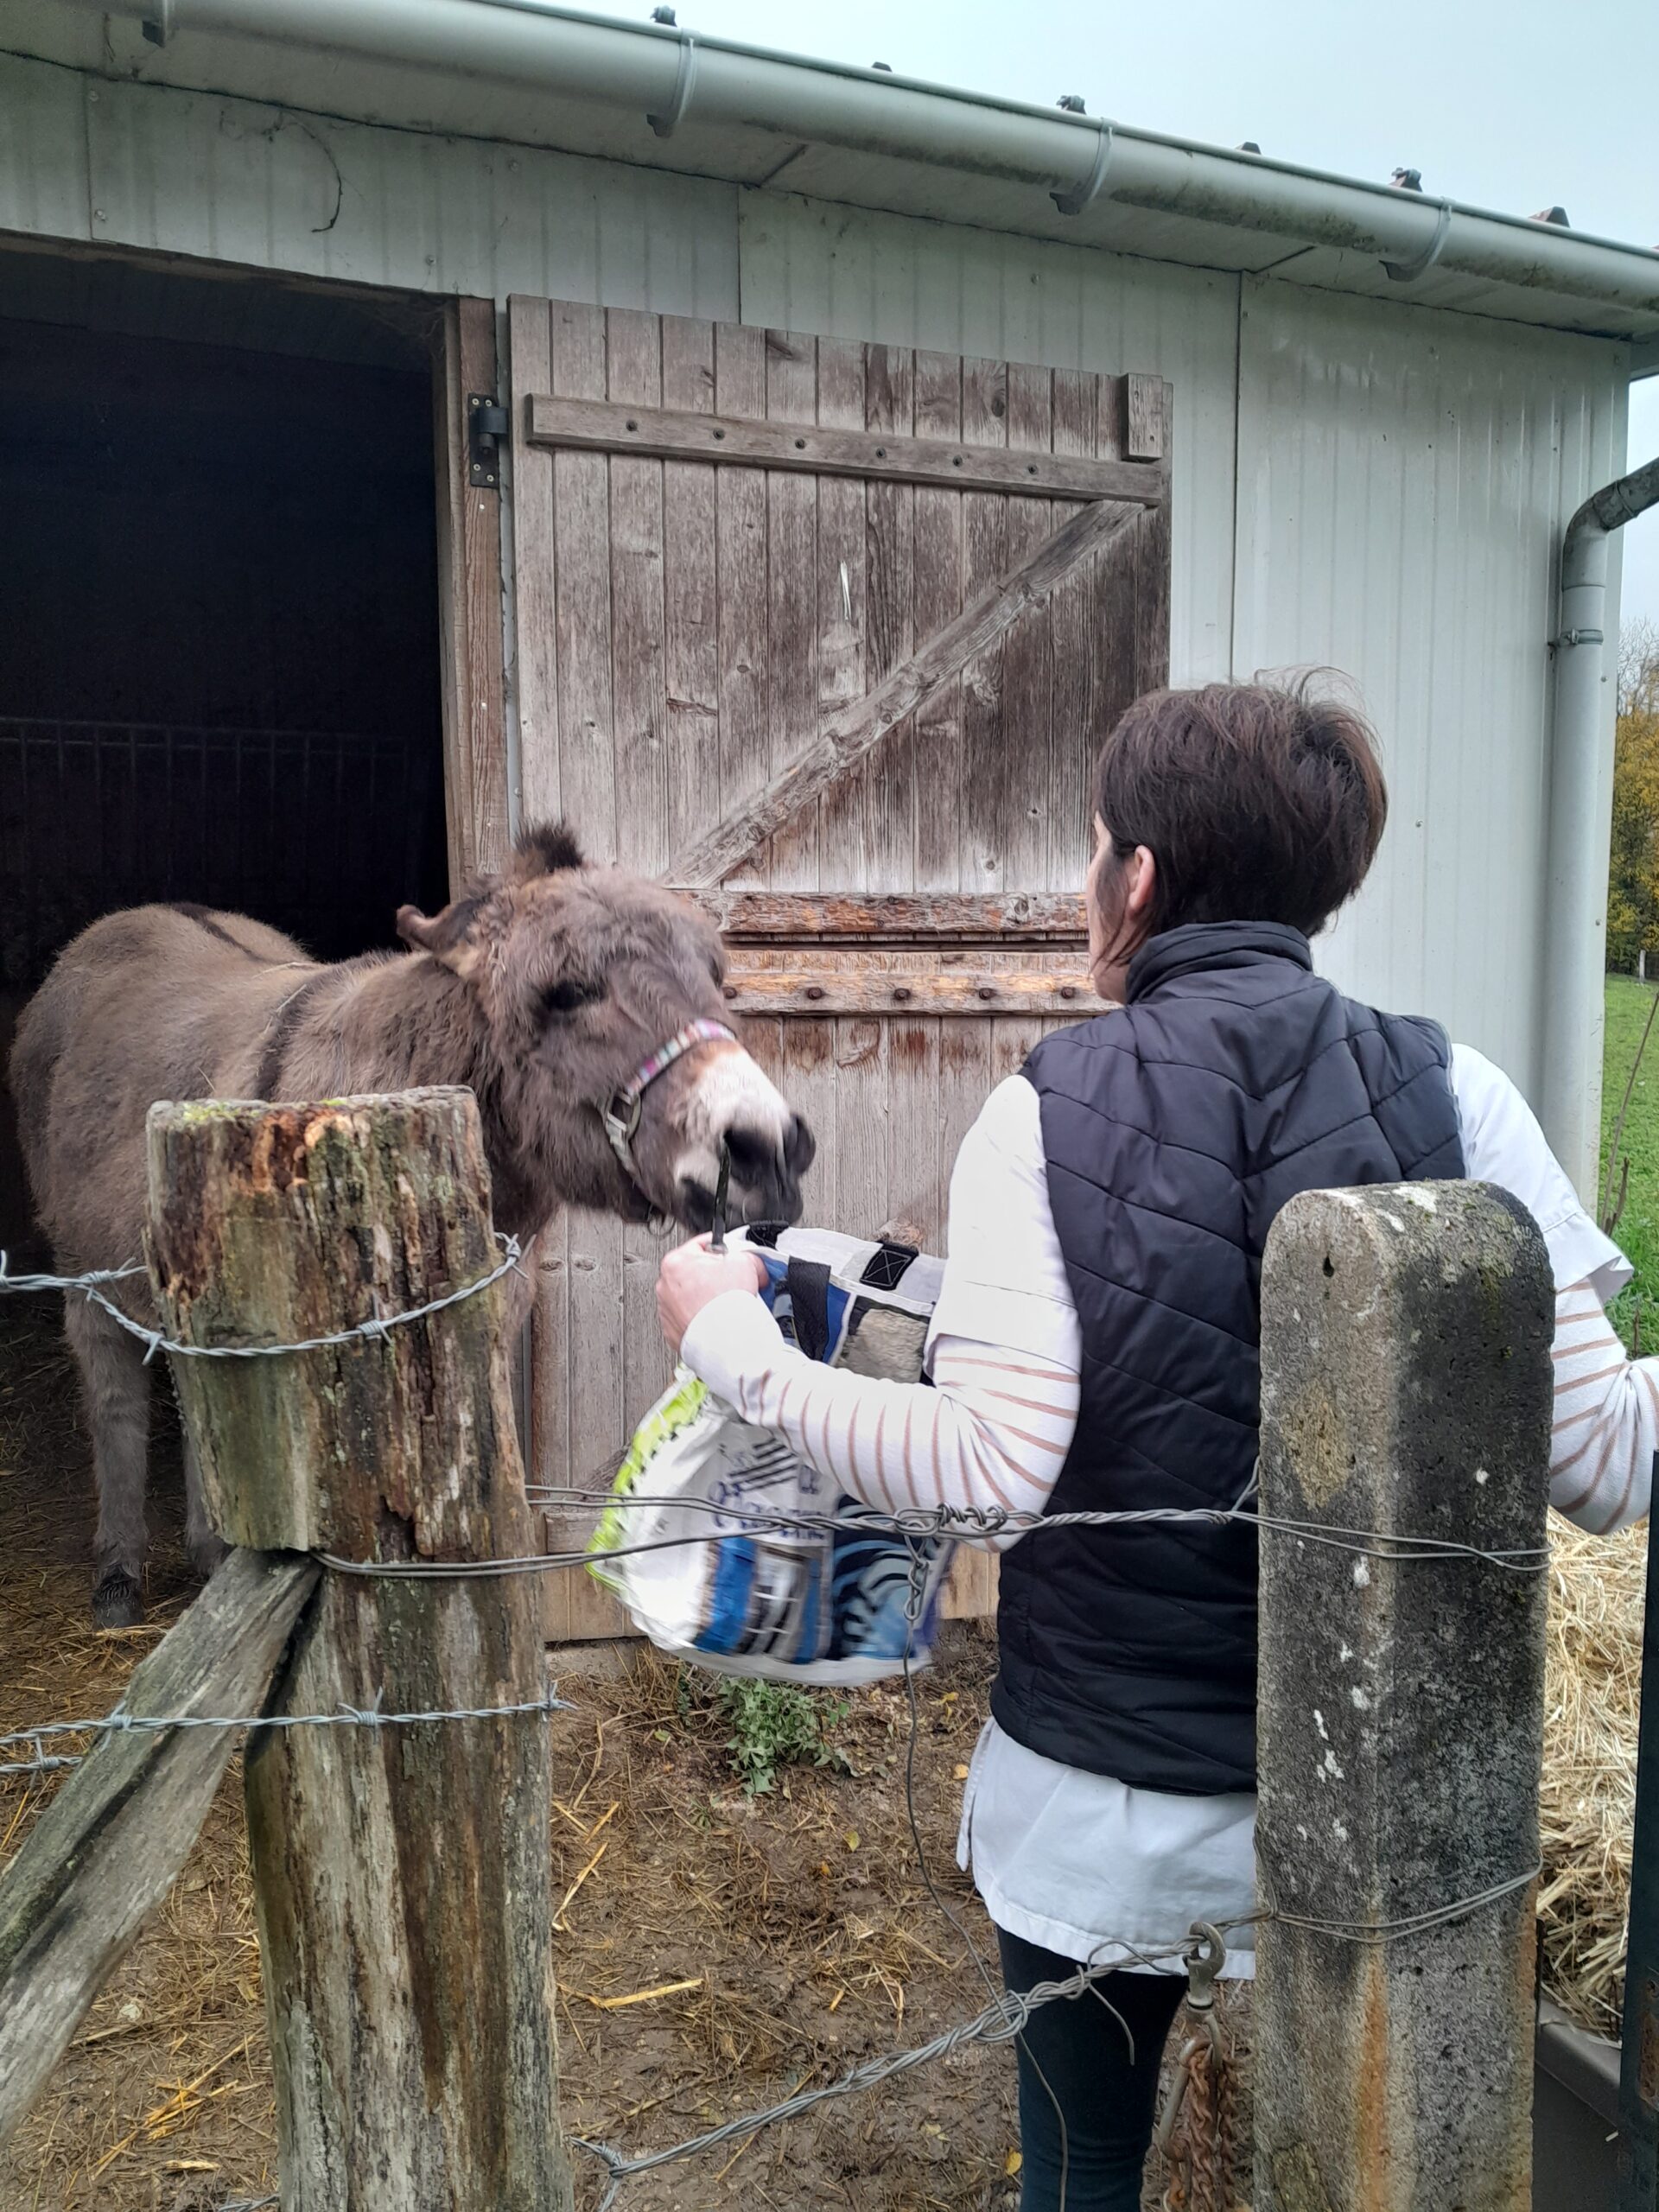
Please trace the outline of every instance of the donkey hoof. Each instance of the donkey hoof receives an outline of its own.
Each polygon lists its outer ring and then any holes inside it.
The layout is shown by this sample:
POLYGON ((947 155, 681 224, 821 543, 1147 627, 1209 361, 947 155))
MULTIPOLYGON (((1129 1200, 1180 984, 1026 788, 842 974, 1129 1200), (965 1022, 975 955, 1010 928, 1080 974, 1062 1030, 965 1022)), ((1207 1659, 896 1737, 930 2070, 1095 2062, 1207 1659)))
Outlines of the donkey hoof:
POLYGON ((135 1578, 116 1569, 103 1576, 93 1589, 92 1611, 95 1626, 100 1629, 124 1629, 138 1625, 143 1617, 139 1586, 135 1578))

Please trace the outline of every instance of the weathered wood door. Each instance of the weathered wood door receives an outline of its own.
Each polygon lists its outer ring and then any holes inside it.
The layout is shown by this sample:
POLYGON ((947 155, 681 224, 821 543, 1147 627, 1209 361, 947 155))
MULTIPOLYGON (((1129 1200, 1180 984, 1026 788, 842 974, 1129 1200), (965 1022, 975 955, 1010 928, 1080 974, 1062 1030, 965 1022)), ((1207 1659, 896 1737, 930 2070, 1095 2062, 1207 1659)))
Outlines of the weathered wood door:
MULTIPOLYGON (((955 1147, 994 1083, 1017 1068, 1042 1028, 1089 1010, 1079 890, 1089 853, 1089 772, 1104 732, 1131 698, 1167 678, 1169 394, 1163 384, 518 298, 510 303, 517 671, 523 815, 565 814, 591 851, 689 887, 710 903, 733 946, 728 997, 747 1041, 815 1128, 820 1153, 808 1187, 811 1218, 862 1234, 901 1217, 937 1241, 955 1147)), ((656 1242, 644 1232, 572 1215, 545 1262, 537 1313, 532 1446, 535 1480, 582 1483, 613 1459, 667 1372, 653 1319, 656 1242)), ((610 1633, 616 1617, 589 1580, 576 1578, 552 1605, 555 1634, 610 1633)), ((988 1586, 982 1575, 957 1599, 977 1611, 988 1586)), ((582 1523, 562 1516, 553 1532, 562 1546, 582 1523)))

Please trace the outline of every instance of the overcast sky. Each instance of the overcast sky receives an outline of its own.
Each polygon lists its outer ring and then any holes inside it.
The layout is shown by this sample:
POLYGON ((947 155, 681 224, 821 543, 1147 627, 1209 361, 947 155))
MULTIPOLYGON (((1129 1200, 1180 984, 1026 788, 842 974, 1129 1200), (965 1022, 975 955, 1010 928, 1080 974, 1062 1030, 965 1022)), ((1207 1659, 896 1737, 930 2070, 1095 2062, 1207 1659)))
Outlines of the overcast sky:
MULTIPOLYGON (((1446 0, 1435 9, 1311 3, 1311 0, 1161 0, 1152 8, 1102 5, 1102 0, 839 0, 817 10, 781 8, 776 0, 679 0, 679 23, 710 34, 859 65, 884 60, 899 73, 1045 104, 1075 92, 1095 115, 1224 146, 1253 138, 1266 154, 1359 177, 1385 179, 1397 164, 1421 169, 1426 191, 1522 215, 1560 203, 1576 229, 1646 245, 1659 245, 1659 163, 1649 110, 1659 77, 1659 3, 1644 0, 1446 0)), ((1624 615, 1659 618, 1659 508, 1625 531, 1624 615)), ((1630 466, 1659 453, 1659 378, 1649 378, 1631 394, 1630 466)))

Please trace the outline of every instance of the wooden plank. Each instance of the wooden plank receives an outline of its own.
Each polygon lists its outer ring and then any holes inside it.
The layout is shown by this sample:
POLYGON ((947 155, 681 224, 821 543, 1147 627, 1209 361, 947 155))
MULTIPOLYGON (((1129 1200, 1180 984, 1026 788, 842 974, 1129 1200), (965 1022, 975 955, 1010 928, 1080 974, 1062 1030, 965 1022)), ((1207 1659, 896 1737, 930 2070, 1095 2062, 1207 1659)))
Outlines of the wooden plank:
MULTIPOLYGON (((499 2207, 569 2203, 570 2179, 557 2121, 547 1824, 551 1814, 549 1728, 538 1715, 417 1726, 290 1727, 255 1732, 245 1761, 248 1821, 285 2201, 320 2212, 372 2202, 383 2212, 499 2212, 499 2207)), ((387 1573, 327 1573, 299 1632, 276 1710, 284 1714, 469 1710, 544 1702, 548 1684, 537 1591, 525 1576, 414 1579, 394 1571, 419 1559, 469 1566, 524 1554, 533 1542, 501 1328, 512 1294, 503 1286, 385 1335, 286 1360, 176 1360, 181 1401, 222 1533, 270 1528, 283 1549, 315 1548, 387 1573)), ((155 1109, 149 1120, 150 1269, 167 1325, 188 1344, 304 1340, 436 1298, 485 1274, 497 1257, 478 1108, 468 1091, 432 1089, 303 1108, 216 1103, 155 1109)))
MULTIPOLYGON (((821 721, 861 697, 868 687, 866 483, 855 478, 823 477, 818 486, 817 607, 818 632, 818 694, 821 721)), ((871 881, 864 837, 864 792, 859 779, 850 778, 825 791, 816 810, 819 823, 819 884, 861 887, 871 881)), ((863 344, 821 340, 818 347, 817 408, 819 423, 830 427, 861 429, 865 423, 868 350, 863 344)))
MULTIPOLYGON (((765 786, 772 769, 766 725, 768 630, 766 487, 764 476, 751 469, 722 466, 716 470, 716 549, 721 785, 723 808, 729 812, 765 786)), ((764 418, 766 405, 765 332, 721 324, 715 331, 715 407, 724 418, 764 418)), ((734 860, 749 860, 760 837, 734 860)))
MULTIPOLYGON (((1005 778, 1004 639, 1001 633, 964 668, 963 681, 963 775, 959 798, 962 888, 1001 889, 1007 883, 1004 847, 1008 829, 1001 794, 1005 778)), ((963 501, 962 593, 964 607, 976 602, 1008 563, 1007 499, 969 494, 963 501)), ((965 437, 984 439, 1007 436, 1007 365, 985 359, 968 359, 963 365, 963 432, 965 437)))
POLYGON ((866 1016, 835 1020, 836 1096, 835 1141, 837 1158, 837 1195, 835 1225, 859 1236, 874 1236, 890 1217, 887 1171, 888 1078, 886 1022, 866 1016))
MULTIPOLYGON (((817 628, 810 613, 817 601, 818 486, 814 477, 774 471, 766 475, 767 722, 770 772, 779 771, 813 741, 820 721, 817 628)), ((810 334, 772 329, 766 333, 766 408, 770 426, 812 423, 817 405, 817 340, 810 334)), ((773 838, 765 872, 774 885, 812 887, 817 882, 817 824, 815 810, 804 810, 773 838)))
MULTIPOLYGON (((1052 768, 1052 647, 1050 600, 1046 597, 1025 609, 1008 632, 1004 645, 1003 732, 995 792, 979 791, 975 799, 990 807, 1005 824, 1001 853, 1005 882, 1050 886, 1048 836, 1052 768)), ((1051 450, 1053 434, 1052 371, 1015 363, 1008 369, 1007 422, 1010 454, 1051 450)), ((1007 558, 1017 562, 1039 545, 1054 526, 1058 511, 1046 502, 1014 496, 1007 500, 1007 558)))
MULTIPOLYGON (((868 585, 867 670, 873 687, 911 658, 916 648, 913 602, 914 490, 911 486, 875 476, 865 487, 868 585)), ((866 761, 855 778, 863 796, 862 880, 876 887, 906 887, 914 881, 916 817, 914 721, 912 717, 894 728, 880 760, 866 761)), ((866 415, 869 429, 884 436, 908 433, 913 419, 914 359, 908 348, 872 346, 868 350, 866 415)))
POLYGON ((939 1156, 938 1092, 942 1023, 935 1018, 893 1018, 887 1024, 887 1180, 889 1217, 899 1217, 912 1224, 925 1249, 944 1253, 944 1224, 938 1217, 939 1156))
POLYGON ((528 409, 517 396, 550 385, 552 374, 550 305, 542 299, 515 297, 509 302, 510 368, 512 383, 514 600, 516 645, 515 672, 519 736, 518 771, 522 817, 528 823, 557 819, 562 810, 560 779, 554 456, 548 449, 531 446, 527 440, 528 409))
POLYGON ((979 592, 956 620, 925 641, 916 652, 859 701, 827 720, 818 740, 807 753, 727 817, 718 830, 676 858, 671 880, 695 887, 711 887, 726 879, 762 842, 874 749, 942 683, 998 643, 1010 625, 1072 566, 1131 524, 1142 511, 1101 503, 1084 508, 1054 536, 979 592))
MULTIPOLYGON (((609 463, 611 632, 611 682, 616 787, 626 818, 620 825, 630 865, 645 873, 657 873, 666 861, 669 847, 664 683, 664 537, 663 464, 629 454, 617 456, 609 463)), ((658 317, 640 311, 613 308, 607 312, 607 379, 612 397, 648 405, 658 401, 661 391, 661 340, 658 317)))
MULTIPOLYGON (((613 861, 618 852, 616 766, 613 723, 609 463, 601 454, 562 451, 555 456, 556 623, 561 789, 563 810, 594 861, 613 861)), ((607 372, 603 310, 581 304, 557 302, 551 312, 552 378, 558 391, 603 396, 607 372)))
MULTIPOLYGON (((667 858, 669 831, 664 660, 664 463, 628 453, 611 459, 612 670, 620 837, 631 865, 654 874, 667 858)), ((662 1244, 647 1224, 627 1223, 617 1237, 621 1327, 621 1427, 611 1441, 619 1449, 669 1379, 671 1370, 656 1315, 655 1283, 662 1244)), ((612 308, 607 312, 607 385, 612 401, 656 406, 662 397, 662 339, 659 318, 639 310, 612 308)), ((580 1609, 582 1600, 573 1590, 569 1601, 580 1609)))
MULTIPOLYGON (((1137 696, 1168 683, 1171 574, 1171 514, 1167 503, 1147 512, 1146 531, 1136 535, 1135 620, 1135 676, 1137 696)), ((1147 379, 1147 384, 1155 384, 1163 450, 1169 450, 1170 387, 1160 380, 1147 379)))
POLYGON ((732 968, 723 989, 728 1003, 736 1014, 794 1016, 888 1013, 901 1009, 908 1013, 982 1016, 1014 1013, 1042 1014, 1095 1011, 1092 994, 1079 962, 1060 971, 1035 968, 990 970, 981 966, 961 971, 874 972, 866 967, 769 969, 732 968))
POLYGON ((495 308, 491 300, 463 296, 448 303, 443 318, 440 373, 433 380, 440 418, 439 567, 446 801, 451 885, 455 889, 476 869, 498 866, 510 842, 501 615, 501 515, 499 487, 473 486, 468 480, 467 401, 470 394, 498 392, 495 308))
MULTIPOLYGON (((715 471, 702 462, 664 462, 664 666, 670 849, 677 849, 711 829, 721 817, 720 683, 718 643, 715 471)), ((708 412, 714 406, 714 334, 709 322, 665 316, 662 322, 662 385, 666 404, 708 412)))
MULTIPOLYGON (((1052 638, 1048 881, 1081 883, 1092 854, 1093 772, 1099 748, 1094 739, 1094 701, 1097 641, 1091 563, 1063 580, 1050 597, 1052 638)), ((1095 448, 1098 378, 1086 372, 1056 371, 1053 381, 1053 438, 1056 450, 1092 454, 1095 448)))
POLYGON ((823 1224, 837 1224, 841 1219, 839 1147, 836 1140, 837 1072, 834 1021, 829 1020, 792 1020, 781 1022, 781 1071, 779 1086, 816 1135, 818 1148, 804 1188, 804 1218, 823 1224))
POLYGON ((852 942, 903 942, 918 938, 950 938, 1020 943, 1053 940, 1078 943, 1086 939, 1086 917, 1082 898, 1072 893, 797 893, 718 889, 684 893, 709 917, 730 943, 750 941, 813 944, 838 938, 852 942))
POLYGON ((995 444, 944 444, 913 437, 744 419, 722 401, 715 416, 576 403, 562 394, 531 397, 530 436, 536 442, 569 451, 638 454, 791 471, 1043 497, 1156 505, 1166 496, 1163 473, 1155 463, 1084 461, 1074 457, 1028 453, 1017 461, 995 444))
MULTIPOLYGON (((915 714, 916 885, 920 890, 955 890, 961 884, 963 862, 960 788, 963 755, 963 679, 957 675, 941 683, 915 714)), ((953 493, 918 486, 914 495, 913 618, 915 635, 924 638, 944 628, 960 613, 963 602, 962 537, 963 499, 953 493)), ((954 440, 961 435, 963 363, 957 356, 920 351, 915 356, 915 420, 918 433, 954 440)))
POLYGON ((1161 378, 1132 373, 1124 379, 1126 432, 1123 452, 1130 463, 1165 459, 1167 452, 1165 397, 1166 387, 1161 378))
MULTIPOLYGON (((200 1728, 102 1735, 34 1826, 0 1883, 0 2145, 32 2105, 107 1977, 168 1889, 195 1840, 239 1738, 238 1731, 200 1728)), ((259 1714, 287 1643, 321 1571, 306 1558, 238 1549, 226 1557, 195 1603, 134 1672, 121 1707, 136 1716, 259 1714)))

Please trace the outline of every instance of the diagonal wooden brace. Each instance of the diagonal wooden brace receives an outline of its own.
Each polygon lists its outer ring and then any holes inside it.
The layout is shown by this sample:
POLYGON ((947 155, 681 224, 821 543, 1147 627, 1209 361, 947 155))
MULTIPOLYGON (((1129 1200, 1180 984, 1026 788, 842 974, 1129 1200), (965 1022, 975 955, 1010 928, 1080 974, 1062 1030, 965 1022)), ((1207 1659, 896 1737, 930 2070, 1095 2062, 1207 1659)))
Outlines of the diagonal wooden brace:
POLYGON ((827 716, 812 746, 710 832, 676 856, 666 874, 670 881, 691 890, 713 888, 752 855, 759 846, 869 755, 938 690, 1007 632, 1023 612, 1043 599, 1065 575, 1120 532, 1140 524, 1148 509, 1100 500, 1085 507, 995 582, 868 693, 827 716))

